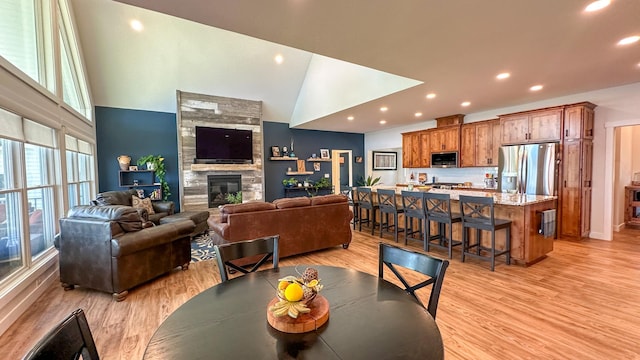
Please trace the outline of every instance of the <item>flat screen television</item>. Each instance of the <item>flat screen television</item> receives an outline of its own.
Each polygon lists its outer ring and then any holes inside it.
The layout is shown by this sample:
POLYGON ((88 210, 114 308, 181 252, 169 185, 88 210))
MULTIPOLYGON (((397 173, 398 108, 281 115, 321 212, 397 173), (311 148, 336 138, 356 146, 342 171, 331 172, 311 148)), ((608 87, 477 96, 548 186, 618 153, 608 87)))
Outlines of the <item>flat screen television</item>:
POLYGON ((200 127, 196 126, 196 156, 194 163, 238 164, 249 164, 253 163, 253 155, 252 134, 252 130, 243 130, 223 128, 200 127))

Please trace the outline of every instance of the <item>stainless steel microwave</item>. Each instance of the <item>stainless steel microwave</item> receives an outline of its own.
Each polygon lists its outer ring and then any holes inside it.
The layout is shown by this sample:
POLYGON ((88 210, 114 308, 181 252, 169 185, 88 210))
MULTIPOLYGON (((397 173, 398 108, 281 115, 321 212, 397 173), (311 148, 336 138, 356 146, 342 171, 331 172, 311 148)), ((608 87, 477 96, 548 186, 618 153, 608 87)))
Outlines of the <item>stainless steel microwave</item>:
POLYGON ((447 168, 452 167, 458 167, 458 152, 441 152, 437 153, 431 153, 431 167, 447 168))

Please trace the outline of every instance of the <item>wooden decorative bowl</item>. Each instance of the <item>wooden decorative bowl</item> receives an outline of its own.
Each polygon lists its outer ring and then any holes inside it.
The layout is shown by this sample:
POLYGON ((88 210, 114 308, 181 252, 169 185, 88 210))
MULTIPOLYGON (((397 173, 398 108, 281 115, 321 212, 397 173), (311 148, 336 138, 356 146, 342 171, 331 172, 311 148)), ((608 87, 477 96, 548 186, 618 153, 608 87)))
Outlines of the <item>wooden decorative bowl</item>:
MULTIPOLYGON (((274 328, 280 331, 288 333, 303 333, 315 330, 325 324, 329 317, 329 303, 323 296, 317 295, 313 301, 307 306, 312 310, 308 313, 302 313, 295 319, 286 315, 278 317, 274 316, 268 309, 267 311, 267 319, 269 324, 274 328)), ((267 309, 279 301, 281 300, 276 297, 269 302, 267 309)))

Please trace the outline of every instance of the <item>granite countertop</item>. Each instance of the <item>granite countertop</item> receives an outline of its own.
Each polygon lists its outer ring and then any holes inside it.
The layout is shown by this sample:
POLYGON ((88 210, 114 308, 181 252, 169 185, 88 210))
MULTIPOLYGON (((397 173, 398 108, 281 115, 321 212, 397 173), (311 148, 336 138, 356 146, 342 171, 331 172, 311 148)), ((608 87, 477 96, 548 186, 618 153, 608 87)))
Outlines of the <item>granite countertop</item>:
MULTIPOLYGON (((524 206, 558 199, 557 196, 535 195, 498 193, 494 191, 487 192, 479 190, 441 189, 433 189, 427 186, 414 187, 414 191, 427 191, 437 193, 449 193, 452 200, 459 200, 459 196, 460 194, 472 196, 492 196, 495 204, 514 206, 524 206)), ((377 189, 391 189, 395 190, 396 194, 400 195, 403 190, 407 191, 407 187, 383 186, 376 186, 372 188, 373 193, 377 189)))

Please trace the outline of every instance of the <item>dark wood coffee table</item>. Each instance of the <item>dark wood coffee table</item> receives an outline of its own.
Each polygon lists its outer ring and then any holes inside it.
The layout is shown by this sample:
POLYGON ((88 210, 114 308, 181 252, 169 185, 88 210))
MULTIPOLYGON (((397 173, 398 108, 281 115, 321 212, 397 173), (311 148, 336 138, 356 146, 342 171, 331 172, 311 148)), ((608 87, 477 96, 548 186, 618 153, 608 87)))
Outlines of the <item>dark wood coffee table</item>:
POLYGON ((442 339, 435 321, 425 309, 403 290, 392 284, 375 276, 345 268, 311 265, 318 270, 324 288, 321 293, 330 303, 330 316, 328 322, 316 331, 300 334, 287 334, 274 329, 267 323, 266 308, 269 301, 275 297, 278 279, 287 275, 297 275, 296 270, 301 273, 307 266, 302 265, 252 273, 212 287, 191 299, 180 307, 163 322, 151 339, 145 352, 144 359, 324 359, 443 359, 444 353, 442 339))

